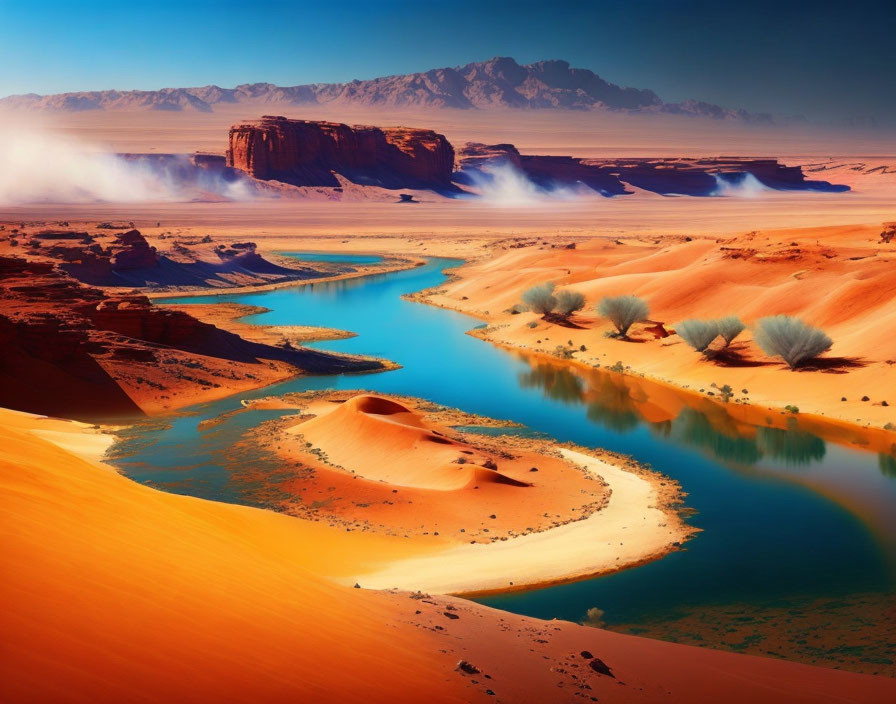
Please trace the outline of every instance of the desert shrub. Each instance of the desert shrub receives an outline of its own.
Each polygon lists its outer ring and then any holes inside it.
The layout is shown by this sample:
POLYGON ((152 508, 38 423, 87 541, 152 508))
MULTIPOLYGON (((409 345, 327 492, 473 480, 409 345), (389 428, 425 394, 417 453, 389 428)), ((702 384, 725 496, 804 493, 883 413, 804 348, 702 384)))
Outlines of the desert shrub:
POLYGON ((527 305, 533 311, 543 315, 547 315, 553 312, 557 305, 557 299, 553 294, 555 284, 547 283, 530 288, 525 291, 522 296, 523 303, 527 305))
POLYGON ((556 295, 556 303, 555 312, 563 317, 567 317, 576 312, 584 308, 585 304, 585 298, 583 294, 579 292, 568 290, 561 290, 556 295))
POLYGON ((599 314, 609 319, 615 326, 619 336, 625 338, 629 329, 632 324, 646 319, 649 313, 649 308, 647 302, 640 298, 632 295, 624 295, 615 297, 606 297, 600 301, 597 309, 599 314))
POLYGON ((509 310, 511 314, 515 315, 526 312, 530 309, 527 306, 521 303, 517 303, 512 306, 509 310))
POLYGON ((726 348, 745 328, 744 323, 736 316, 731 315, 720 319, 716 322, 719 334, 724 338, 726 348))
POLYGON ((533 328, 537 327, 538 323, 535 321, 531 321, 527 324, 529 328, 533 328))
POLYGON ((766 354, 783 358, 792 369, 826 351, 832 346, 833 342, 822 330, 809 325, 794 317, 779 315, 762 318, 757 322, 754 336, 757 343, 766 354))
POLYGON ((605 628, 606 624, 603 619, 604 615, 604 611, 595 607, 587 610, 586 615, 586 619, 582 621, 582 625, 598 628, 605 628))
POLYGON ((554 354, 559 357, 563 359, 569 359, 573 358, 574 350, 567 347, 563 345, 558 345, 555 349, 554 354))
POLYGON ((704 320, 690 319, 682 322, 674 327, 679 336, 689 345, 699 352, 705 352, 708 347, 713 341, 720 334, 718 322, 704 320))

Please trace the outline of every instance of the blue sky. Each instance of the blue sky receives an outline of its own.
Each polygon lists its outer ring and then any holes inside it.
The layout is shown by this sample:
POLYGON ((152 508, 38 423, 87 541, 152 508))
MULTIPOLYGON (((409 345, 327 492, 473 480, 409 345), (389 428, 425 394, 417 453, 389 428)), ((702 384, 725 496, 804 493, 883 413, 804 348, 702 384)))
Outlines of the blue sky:
POLYGON ((0 95, 29 92, 45 93, 113 88, 138 89, 268 81, 283 85, 351 80, 458 65, 502 55, 524 62, 560 57, 618 83, 653 89, 667 100, 694 98, 749 110, 801 114, 825 121, 868 115, 886 123, 896 111, 896 73, 892 39, 896 26, 896 0, 838 2, 791 0, 738 2, 697 0, 493 1, 413 2, 382 0, 366 2, 186 1, 77 2, 0 0, 0 95))

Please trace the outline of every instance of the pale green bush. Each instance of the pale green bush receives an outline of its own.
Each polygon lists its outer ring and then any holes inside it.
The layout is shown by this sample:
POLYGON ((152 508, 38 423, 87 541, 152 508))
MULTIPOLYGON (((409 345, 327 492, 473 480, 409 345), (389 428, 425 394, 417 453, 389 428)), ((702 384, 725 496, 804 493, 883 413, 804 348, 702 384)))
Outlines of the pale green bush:
POLYGON ((792 369, 830 349, 833 343, 830 337, 821 330, 809 325, 798 319, 790 316, 778 315, 763 318, 757 321, 754 336, 757 343, 766 354, 783 358, 792 369))
POLYGON ((632 295, 624 295, 615 297, 606 297, 599 302, 597 309, 599 314, 609 319, 617 329, 618 336, 625 338, 632 324, 647 319, 649 312, 647 301, 632 295))
POLYGON ((543 315, 547 315, 553 312, 557 305, 557 298, 553 295, 554 287, 554 283, 546 283, 531 288, 525 291, 522 295, 523 302, 533 311, 543 315))
POLYGON ((731 315, 722 318, 716 321, 720 335, 724 338, 726 347, 730 345, 731 343, 746 327, 739 317, 731 315))
POLYGON ((675 326, 675 330, 680 337, 689 345, 699 352, 705 352, 710 344, 720 335, 718 321, 690 319, 682 322, 675 326))
POLYGON ((556 303, 555 312, 562 317, 569 317, 573 313, 582 310, 585 305, 585 296, 580 292, 569 290, 561 290, 556 295, 556 303))

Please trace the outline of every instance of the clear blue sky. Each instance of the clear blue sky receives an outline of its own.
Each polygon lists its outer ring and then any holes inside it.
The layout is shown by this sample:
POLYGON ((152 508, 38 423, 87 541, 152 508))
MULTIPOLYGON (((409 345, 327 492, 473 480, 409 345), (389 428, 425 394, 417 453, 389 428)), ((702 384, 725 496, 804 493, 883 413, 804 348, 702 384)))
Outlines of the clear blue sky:
POLYGON ((749 110, 801 114, 825 121, 859 115, 888 122, 896 111, 896 57, 892 38, 896 35, 896 1, 726 0, 579 0, 447 2, 371 0, 367 2, 190 1, 122 2, 0 0, 0 95, 104 89, 149 89, 216 84, 229 88, 240 83, 266 81, 282 85, 343 81, 457 65, 503 55, 525 62, 560 57, 620 84, 651 88, 667 100, 694 98, 749 110))

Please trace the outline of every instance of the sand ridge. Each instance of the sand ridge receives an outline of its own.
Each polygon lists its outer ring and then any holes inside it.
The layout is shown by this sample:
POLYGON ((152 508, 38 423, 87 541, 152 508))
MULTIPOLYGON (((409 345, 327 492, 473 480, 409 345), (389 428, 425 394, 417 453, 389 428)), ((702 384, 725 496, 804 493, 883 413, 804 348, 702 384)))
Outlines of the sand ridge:
POLYGON ((357 476, 397 486, 448 491, 496 483, 516 487, 528 487, 532 484, 497 470, 492 459, 468 444, 450 439, 437 430, 427 428, 419 416, 398 402, 382 396, 363 394, 347 400, 328 413, 291 428, 288 432, 300 435, 315 447, 324 448, 330 462, 351 468, 357 476))

